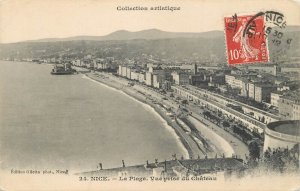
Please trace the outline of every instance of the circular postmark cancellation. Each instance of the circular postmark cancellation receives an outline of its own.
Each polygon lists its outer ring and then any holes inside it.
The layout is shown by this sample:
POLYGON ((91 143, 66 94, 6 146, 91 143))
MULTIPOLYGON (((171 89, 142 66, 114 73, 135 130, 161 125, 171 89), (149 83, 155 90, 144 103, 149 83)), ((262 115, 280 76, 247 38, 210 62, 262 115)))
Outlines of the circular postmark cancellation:
POLYGON ((286 20, 283 14, 279 12, 273 11, 266 11, 251 15, 239 15, 235 14, 230 17, 224 17, 225 29, 225 33, 227 52, 227 60, 229 65, 249 63, 270 62, 269 51, 269 45, 271 45, 272 49, 275 49, 275 55, 273 50, 272 60, 274 60, 276 56, 284 54, 289 47, 292 41, 292 39, 285 36, 284 31, 287 25, 286 20))

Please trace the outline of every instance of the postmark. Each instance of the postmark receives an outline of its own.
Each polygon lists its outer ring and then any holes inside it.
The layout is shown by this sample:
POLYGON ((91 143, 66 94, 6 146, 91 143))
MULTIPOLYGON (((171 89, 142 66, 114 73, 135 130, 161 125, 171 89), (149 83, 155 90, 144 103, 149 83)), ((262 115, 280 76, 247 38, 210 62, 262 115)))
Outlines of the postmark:
POLYGON ((264 31, 264 35, 267 41, 269 49, 270 54, 269 55, 270 62, 274 63, 278 63, 285 59, 286 55, 290 48, 293 41, 293 40, 291 35, 287 33, 287 24, 286 17, 282 13, 275 11, 268 11, 264 12, 260 12, 256 14, 253 18, 254 18, 261 15, 264 16, 265 22, 264 31))

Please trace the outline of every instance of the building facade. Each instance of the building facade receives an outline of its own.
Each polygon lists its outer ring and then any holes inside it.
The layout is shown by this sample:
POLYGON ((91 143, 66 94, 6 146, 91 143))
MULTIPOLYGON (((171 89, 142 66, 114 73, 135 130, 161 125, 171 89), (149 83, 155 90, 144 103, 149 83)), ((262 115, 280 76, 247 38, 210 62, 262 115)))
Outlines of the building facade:
POLYGON ((150 72, 146 72, 146 76, 145 74, 146 78, 146 82, 145 80, 146 85, 151 86, 153 86, 153 74, 150 72))
POLYGON ((264 102, 262 101, 270 103, 271 97, 271 92, 276 90, 277 88, 271 84, 256 84, 254 88, 254 100, 258 102, 264 102))
POLYGON ((172 75, 173 80, 176 85, 188 85, 189 83, 189 74, 185 72, 173 72, 172 75))
POLYGON ((271 100, 270 101, 271 105, 277 108, 278 108, 278 103, 280 98, 282 94, 281 94, 278 92, 271 92, 271 100))

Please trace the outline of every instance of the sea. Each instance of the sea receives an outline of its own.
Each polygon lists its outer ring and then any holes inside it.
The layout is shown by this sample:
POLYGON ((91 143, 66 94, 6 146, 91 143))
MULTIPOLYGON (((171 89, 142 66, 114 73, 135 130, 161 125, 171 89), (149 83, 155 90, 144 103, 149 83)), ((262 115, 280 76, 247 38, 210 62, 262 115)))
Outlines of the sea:
POLYGON ((149 106, 129 97, 122 92, 89 80, 81 74, 71 75, 51 75, 52 64, 39 64, 27 62, 20 62, 0 61, 0 170, 16 169, 21 170, 66 169, 77 172, 96 170, 101 162, 104 168, 121 167, 123 159, 126 166, 138 164, 145 164, 147 160, 151 162, 171 159, 173 154, 187 157, 187 152, 172 128, 149 106))

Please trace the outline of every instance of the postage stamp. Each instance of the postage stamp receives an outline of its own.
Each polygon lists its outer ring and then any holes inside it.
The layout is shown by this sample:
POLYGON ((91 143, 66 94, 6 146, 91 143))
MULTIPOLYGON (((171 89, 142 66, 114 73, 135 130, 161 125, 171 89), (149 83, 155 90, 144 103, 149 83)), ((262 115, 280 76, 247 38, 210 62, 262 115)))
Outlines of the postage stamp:
POLYGON ((227 60, 229 65, 249 63, 264 62, 268 62, 269 60, 268 44, 267 44, 265 32, 264 33, 265 27, 265 22, 264 15, 257 16, 253 15, 247 15, 237 16, 236 14, 230 17, 224 17, 225 29, 225 34, 227 50, 227 60))

